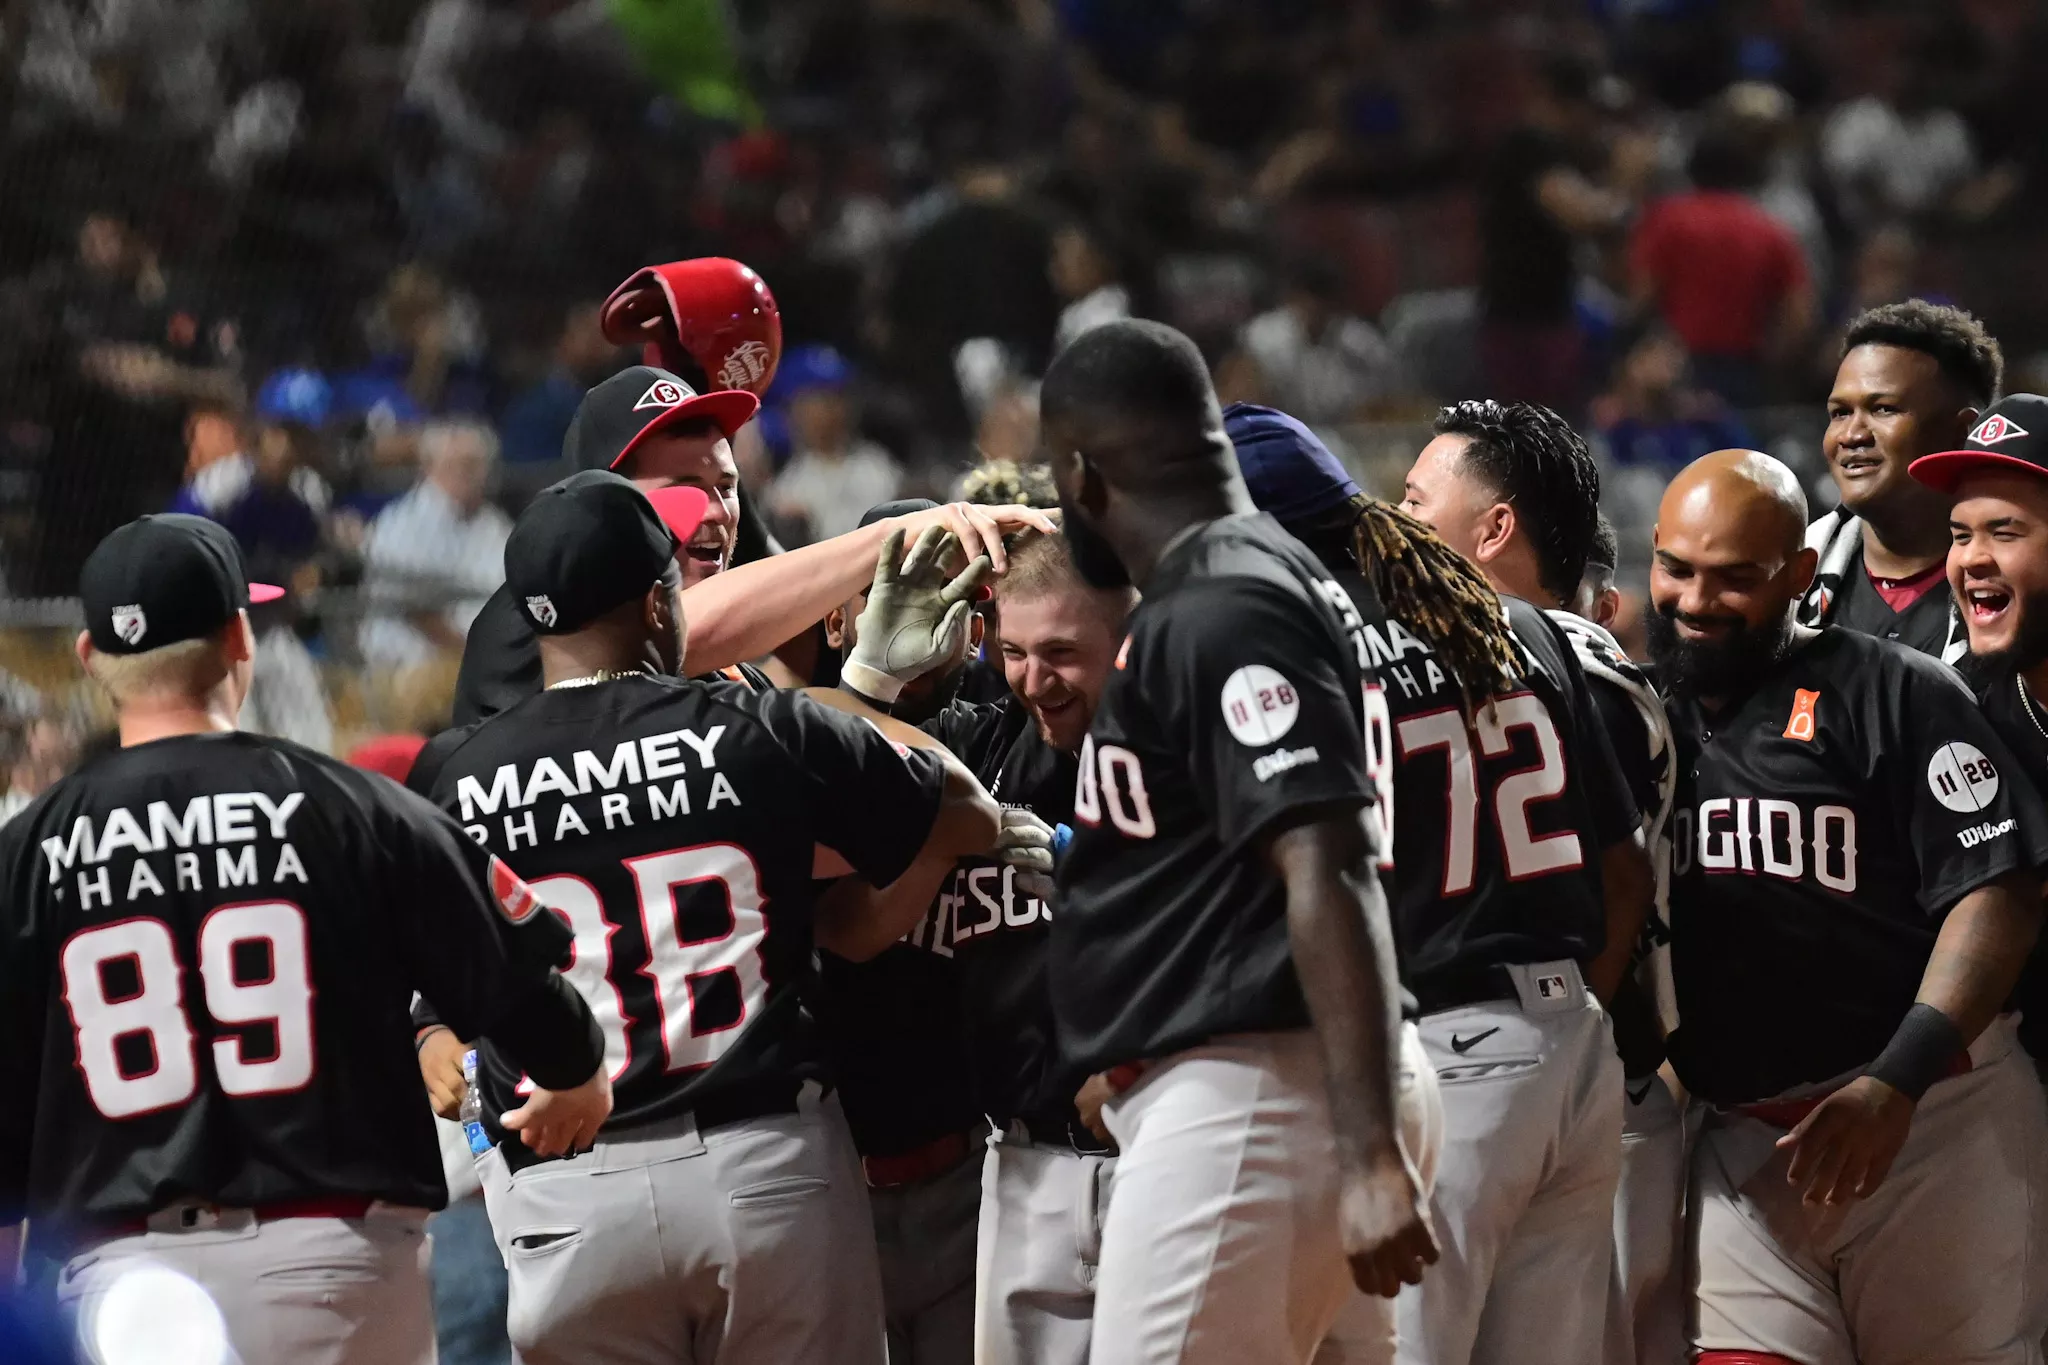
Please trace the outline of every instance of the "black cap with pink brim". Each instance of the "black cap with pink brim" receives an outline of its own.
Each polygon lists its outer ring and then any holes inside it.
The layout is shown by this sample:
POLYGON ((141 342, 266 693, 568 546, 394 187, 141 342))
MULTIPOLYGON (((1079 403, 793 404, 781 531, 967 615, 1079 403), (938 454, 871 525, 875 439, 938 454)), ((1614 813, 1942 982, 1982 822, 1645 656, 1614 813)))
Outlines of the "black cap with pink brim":
POLYGON ((205 518, 175 512, 143 516, 110 532, 86 560, 80 576, 80 592, 93 649, 109 654, 136 654, 212 634, 249 606, 283 598, 284 588, 248 581, 237 541, 223 526, 205 518))
POLYGON ((1953 493, 1964 478, 1980 473, 2022 473, 2048 479, 2048 397, 2029 393, 2009 394, 1985 410, 1960 449, 1930 454, 1913 461, 1908 470, 1913 478, 1944 493, 1953 493))

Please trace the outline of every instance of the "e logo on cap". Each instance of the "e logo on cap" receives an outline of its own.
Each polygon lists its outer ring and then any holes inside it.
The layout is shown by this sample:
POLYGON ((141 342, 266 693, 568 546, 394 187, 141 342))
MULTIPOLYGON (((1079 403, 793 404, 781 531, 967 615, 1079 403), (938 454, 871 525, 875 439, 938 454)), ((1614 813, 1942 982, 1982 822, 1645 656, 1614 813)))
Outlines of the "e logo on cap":
POLYGON ((670 380, 656 380, 643 394, 633 407, 633 412, 651 408, 673 408, 685 401, 688 395, 680 385, 670 380))

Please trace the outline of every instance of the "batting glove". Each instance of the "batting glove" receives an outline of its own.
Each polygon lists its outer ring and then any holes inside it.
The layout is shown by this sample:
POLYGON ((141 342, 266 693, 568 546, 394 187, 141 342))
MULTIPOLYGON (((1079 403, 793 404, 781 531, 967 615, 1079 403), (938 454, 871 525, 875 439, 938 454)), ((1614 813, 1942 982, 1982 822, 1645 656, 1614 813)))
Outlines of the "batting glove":
POLYGON ((992 569, 988 556, 980 556, 949 581, 943 564, 958 541, 938 526, 925 528, 906 557, 903 552, 904 531, 892 529, 883 543, 868 601, 856 624, 857 642, 841 669, 843 681, 856 692, 885 704, 894 703, 906 683, 921 676, 961 649, 977 593, 992 569))

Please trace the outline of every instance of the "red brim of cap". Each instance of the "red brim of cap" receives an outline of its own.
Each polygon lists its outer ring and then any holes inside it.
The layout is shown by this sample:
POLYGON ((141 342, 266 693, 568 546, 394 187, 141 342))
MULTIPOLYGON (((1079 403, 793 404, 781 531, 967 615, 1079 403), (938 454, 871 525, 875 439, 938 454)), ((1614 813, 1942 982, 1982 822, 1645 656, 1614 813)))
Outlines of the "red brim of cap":
POLYGON ((286 589, 275 585, 251 582, 247 585, 250 603, 256 605, 272 602, 283 598, 286 594, 286 589))
POLYGON ((709 495, 703 488, 692 485, 671 485, 648 491, 646 495, 660 518, 675 536, 680 545, 688 545, 700 526, 709 507, 709 495))
POLYGON ((662 412, 639 431, 616 456, 609 467, 615 470, 643 442, 656 433, 679 423, 695 420, 710 420, 728 440, 752 419, 760 407, 760 399, 746 390, 717 390, 696 396, 662 412))
POLYGON ((1994 452, 1977 450, 1955 450, 1930 454, 1914 460, 1909 466, 1909 475, 1919 482, 1945 493, 1952 493, 1962 480, 1976 473, 2018 473, 2048 479, 2048 469, 2034 462, 1994 452))

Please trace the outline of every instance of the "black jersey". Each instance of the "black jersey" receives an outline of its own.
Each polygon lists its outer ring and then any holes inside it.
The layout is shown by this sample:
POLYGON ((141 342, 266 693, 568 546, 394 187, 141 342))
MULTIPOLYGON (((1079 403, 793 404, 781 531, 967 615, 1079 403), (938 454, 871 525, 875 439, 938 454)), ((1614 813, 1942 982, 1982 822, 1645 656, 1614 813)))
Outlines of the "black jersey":
POLYGON ((0 831, 0 1139, 0 1224, 22 1215, 96 1221, 135 1218, 187 1196, 238 1207, 345 1194, 438 1208, 446 1199, 437 1139, 421 1089, 408 1012, 414 990, 431 992, 455 1029, 470 1037, 544 1013, 567 1022, 546 1073, 555 1087, 580 1083, 599 1061, 588 1012, 548 969, 568 954, 568 937, 509 872, 430 805, 392 782, 284 741, 231 733, 164 739, 111 752, 53 787, 0 831))
POLYGON ((1877 590, 1859 557, 1844 574, 1828 619, 1831 625, 1896 642, 1930 657, 1940 659, 1952 634, 1955 611, 1950 590, 1945 579, 1937 582, 1902 611, 1895 610, 1877 590))
POLYGON ((1375 690, 1357 610, 1310 553, 1263 513, 1223 517, 1187 533, 1160 559, 1136 609, 1078 760, 1073 841, 1060 867, 1049 963, 1062 1056, 1086 1074, 1183 1050, 1222 1034, 1304 1028, 1311 1022, 1291 958, 1283 883, 1262 860, 1257 841, 1285 821, 1311 811, 1362 810, 1382 850, 1391 795, 1385 763, 1386 709, 1375 690))
MULTIPOLYGON (((537 640, 528 618, 507 587, 501 584, 486 600, 466 634, 452 709, 454 725, 463 728, 501 713, 542 690, 543 677, 537 640)), ((759 668, 742 662, 703 679, 742 682, 760 690, 771 690, 775 685, 759 668)))
MULTIPOLYGON (((611 1127, 629 1127, 812 1072, 818 1047, 801 1009, 813 957, 813 846, 824 843, 877 886, 906 870, 934 824, 944 770, 936 755, 895 747, 876 728, 794 693, 754 690, 744 685, 637 677, 541 692, 479 726, 438 737, 421 755, 411 779, 485 847, 505 859, 573 930, 575 955, 567 971, 604 1028, 615 1099, 611 1127)), ((483 1049, 486 1129, 511 1105, 520 1074, 492 1048, 483 1049)))
POLYGON ((1680 1016, 1671 1056, 1688 1089, 1720 1104, 1759 1100, 1858 1070, 1878 1056, 1914 1000, 1945 914, 1965 894, 2002 874, 2048 862, 2048 813, 1954 670, 1898 644, 1832 626, 1794 649, 1744 700, 1710 717, 1694 702, 1674 702, 1670 709, 1680 760, 1671 900, 1672 956, 1680 1016))
MULTIPOLYGON (((1971 677, 1984 714, 2018 761, 2017 776, 2031 783, 2037 793, 2048 792, 2048 718, 2017 674, 2001 667, 1987 676, 1971 677)), ((2014 1002, 2021 1011, 2019 1036, 2036 1060, 2048 1059, 2048 935, 2037 943, 2015 992, 2014 1002)))
POLYGON ((1521 599, 1502 598, 1523 662, 1513 687, 1468 723, 1459 706, 1459 689, 1424 637, 1390 616, 1364 578, 1352 572, 1338 577, 1358 608, 1391 720, 1394 745, 1394 864, 1391 899, 1408 985, 1426 1011, 1500 994, 1502 965, 1598 956, 1606 933, 1599 858, 1603 849, 1635 834, 1640 818, 1605 736, 1572 647, 1549 617, 1521 599))
MULTIPOLYGON (((977 1097, 983 1111, 1000 1126, 1020 1118, 1036 1127, 1057 1128, 1075 1119, 1073 1096, 1083 1078, 1060 1064, 1046 964, 1052 908, 1016 886, 1016 870, 989 858, 962 859, 941 895, 936 917, 961 973, 963 1018, 977 1097)), ((1030 810, 1049 826, 1072 825, 1077 759, 1046 744, 1024 706, 1013 697, 986 707, 957 702, 924 727, 971 768, 1001 805, 1030 810)))

